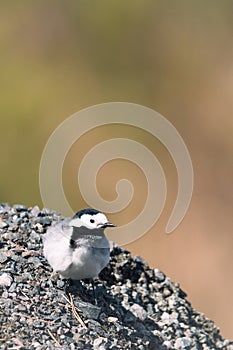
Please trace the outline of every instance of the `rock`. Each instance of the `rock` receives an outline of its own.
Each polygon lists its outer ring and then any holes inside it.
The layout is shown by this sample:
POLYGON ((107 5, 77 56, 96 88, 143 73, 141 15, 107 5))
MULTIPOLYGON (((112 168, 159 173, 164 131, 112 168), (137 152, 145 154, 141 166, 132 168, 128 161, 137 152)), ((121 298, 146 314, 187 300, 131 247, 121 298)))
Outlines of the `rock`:
POLYGON ((93 343, 93 349, 96 350, 104 350, 109 349, 109 346, 107 344, 108 340, 107 342, 107 338, 99 337, 95 339, 93 343))
POLYGON ((7 338, 1 337, 0 342, 0 348, 6 350, 12 348, 42 350, 49 350, 60 349, 65 350, 86 349, 103 350, 107 349, 116 350, 138 349, 142 350, 195 349, 233 350, 233 342, 229 340, 224 340, 215 324, 203 315, 194 310, 186 298, 186 294, 162 272, 157 269, 150 269, 147 263, 140 257, 132 258, 129 251, 113 245, 110 262, 101 273, 97 282, 97 293, 98 305, 93 304, 94 300, 92 291, 87 283, 75 283, 68 291, 66 281, 59 278, 55 280, 51 277, 52 270, 43 254, 43 235, 51 224, 62 219, 61 214, 45 209, 41 210, 36 206, 30 209, 20 205, 10 206, 6 204, 0 204, 0 263, 1 267, 0 284, 0 318, 2 334, 8 334, 7 338), (71 295, 75 308, 71 306, 69 300, 71 295))
POLYGON ((4 274, 0 275, 0 286, 10 286, 13 280, 10 274, 6 273, 2 273, 4 274))
POLYGON ((85 318, 96 320, 98 320, 101 311, 101 307, 85 302, 85 303, 80 301, 78 303, 77 301, 77 306, 80 311, 81 311, 85 318))
POLYGON ((141 306, 137 304, 133 304, 130 308, 130 313, 131 311, 133 315, 143 321, 147 318, 147 313, 141 306))
POLYGON ((8 257, 6 254, 7 253, 1 252, 0 253, 0 263, 3 263, 7 261, 8 257))
POLYGON ((26 211, 29 209, 25 206, 20 204, 15 204, 14 206, 13 204, 13 209, 14 209, 18 212, 26 211))
POLYGON ((175 349, 190 349, 191 341, 191 339, 183 337, 181 338, 176 339, 175 343, 174 345, 175 349))
POLYGON ((40 211, 39 207, 38 206, 34 206, 31 210, 31 212, 32 216, 37 217, 40 211))
POLYGON ((37 267, 42 266, 42 263, 39 258, 35 257, 31 257, 28 259, 28 263, 32 263, 33 264, 37 267))
POLYGON ((165 276, 161 271, 156 268, 154 269, 154 273, 155 281, 158 282, 163 282, 165 280, 165 276))
POLYGON ((118 318, 116 317, 111 317, 111 316, 107 318, 108 322, 114 323, 118 321, 118 318))
POLYGON ((8 227, 9 225, 6 221, 0 220, 0 229, 3 229, 8 227))

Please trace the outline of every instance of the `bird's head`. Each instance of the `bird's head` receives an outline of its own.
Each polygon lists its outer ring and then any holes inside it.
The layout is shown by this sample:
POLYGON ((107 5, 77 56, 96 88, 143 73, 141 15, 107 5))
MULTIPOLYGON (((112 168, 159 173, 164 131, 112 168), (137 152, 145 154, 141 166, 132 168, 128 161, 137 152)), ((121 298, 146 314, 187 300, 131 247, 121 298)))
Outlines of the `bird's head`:
POLYGON ((73 227, 81 228, 86 228, 90 230, 94 230, 103 231, 105 228, 110 227, 115 227, 116 225, 109 222, 107 218, 104 214, 99 211, 95 209, 87 208, 89 209, 84 209, 79 211, 74 215, 70 221, 69 225, 73 227))

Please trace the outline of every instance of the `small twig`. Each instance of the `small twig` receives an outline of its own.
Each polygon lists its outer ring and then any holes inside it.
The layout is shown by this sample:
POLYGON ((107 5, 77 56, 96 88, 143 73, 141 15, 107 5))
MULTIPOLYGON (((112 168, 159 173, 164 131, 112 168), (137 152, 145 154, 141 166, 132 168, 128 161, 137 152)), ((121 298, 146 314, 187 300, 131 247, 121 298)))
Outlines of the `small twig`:
POLYGON ((70 299, 73 313, 76 318, 84 328, 87 328, 86 324, 85 324, 79 315, 73 302, 72 296, 70 294, 70 299))
POLYGON ((54 341, 57 346, 61 347, 60 343, 58 341, 49 329, 47 329, 48 332, 51 337, 54 341))
POLYGON ((66 307, 70 308, 72 306, 59 302, 57 303, 59 306, 66 307))
POLYGON ((79 315, 77 311, 77 309, 74 304, 71 294, 69 292, 69 296, 70 300, 64 295, 63 296, 66 301, 70 304, 72 311, 75 317, 81 325, 85 328, 87 328, 86 324, 83 321, 79 315))
MULTIPOLYGON (((65 300, 70 304, 69 306, 71 306, 71 304, 70 300, 64 295, 62 295, 65 300)), ((69 295, 70 295, 70 294, 69 293, 69 295)))
POLYGON ((21 289, 21 293, 26 297, 29 298, 27 294, 23 291, 21 289))

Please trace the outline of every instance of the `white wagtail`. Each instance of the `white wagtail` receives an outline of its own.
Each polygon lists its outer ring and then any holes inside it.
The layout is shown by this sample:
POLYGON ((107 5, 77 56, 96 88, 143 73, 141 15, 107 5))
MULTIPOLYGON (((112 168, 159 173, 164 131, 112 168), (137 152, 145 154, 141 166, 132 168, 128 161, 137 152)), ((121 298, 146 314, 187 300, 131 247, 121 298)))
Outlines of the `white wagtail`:
POLYGON ((114 227, 117 225, 110 223, 105 215, 97 210, 88 208, 81 210, 75 214, 72 218, 63 220, 49 228, 44 237, 44 254, 54 271, 66 278, 74 280, 89 279, 93 280, 108 263, 110 256, 110 245, 104 233, 104 229, 108 227, 114 227))

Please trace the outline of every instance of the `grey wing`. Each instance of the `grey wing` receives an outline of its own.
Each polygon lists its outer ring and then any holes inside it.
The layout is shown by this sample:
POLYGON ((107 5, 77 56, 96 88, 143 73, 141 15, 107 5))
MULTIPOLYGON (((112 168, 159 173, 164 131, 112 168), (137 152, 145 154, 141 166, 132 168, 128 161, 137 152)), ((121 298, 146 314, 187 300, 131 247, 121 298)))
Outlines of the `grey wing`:
POLYGON ((43 238, 44 242, 48 240, 56 240, 54 241, 64 238, 62 237, 66 237, 69 241, 70 240, 72 233, 72 227, 67 224, 69 223, 65 220, 62 221, 49 227, 45 234, 43 238))
POLYGON ((68 226, 66 222, 62 222, 49 228, 44 236, 44 254, 50 264, 55 272, 61 272, 66 270, 72 262, 72 251, 70 248, 70 240, 72 233, 72 227, 68 226))

